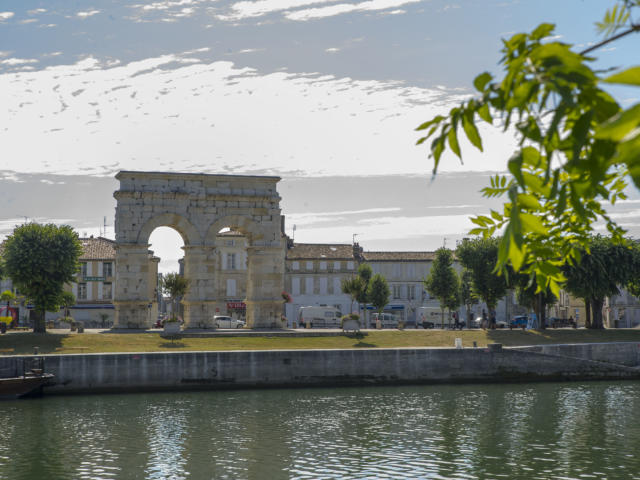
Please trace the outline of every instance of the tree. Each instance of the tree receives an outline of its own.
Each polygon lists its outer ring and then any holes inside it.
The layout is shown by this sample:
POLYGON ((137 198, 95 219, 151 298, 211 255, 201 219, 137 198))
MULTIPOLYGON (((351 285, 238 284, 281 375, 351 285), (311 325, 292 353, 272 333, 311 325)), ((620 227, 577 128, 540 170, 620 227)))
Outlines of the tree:
POLYGON ((506 276, 495 270, 496 262, 497 262, 500 239, 496 237, 478 237, 473 239, 465 239, 459 243, 456 249, 456 255, 463 267, 470 272, 471 281, 473 290, 478 297, 486 303, 487 307, 490 311, 494 311, 500 298, 504 297, 508 288, 506 276))
POLYGON ((69 308, 76 304, 76 298, 73 293, 68 291, 63 291, 59 302, 61 307, 64 308, 64 313, 65 319, 69 317, 69 308))
POLYGON ((376 274, 371 277, 367 290, 367 297, 369 301, 374 307, 378 313, 382 313, 383 309, 388 303, 390 294, 390 290, 386 280, 381 274, 376 274))
POLYGON ((525 274, 513 274, 513 284, 516 288, 518 299, 518 303, 530 310, 534 311, 538 320, 539 329, 546 329, 546 312, 547 306, 557 301, 557 297, 551 291, 548 287, 541 290, 538 287, 535 277, 531 277, 525 274))
POLYGON ((640 241, 635 241, 632 246, 633 266, 633 271, 634 273, 627 284, 626 287, 630 294, 640 299, 640 241))
POLYGON ((361 297, 361 292, 365 290, 364 283, 363 279, 358 276, 353 276, 351 277, 343 278, 341 282, 341 291, 345 294, 349 295, 351 299, 351 312, 353 312, 353 305, 357 298, 361 297))
POLYGON ((183 276, 176 272, 172 272, 163 276, 162 285, 163 292, 170 297, 172 308, 171 320, 176 322, 177 318, 176 316, 177 306, 177 299, 181 298, 188 292, 190 285, 190 281, 183 276))
POLYGON ((363 263, 358 266, 357 274, 361 281, 360 288, 357 293, 356 299, 359 305, 364 305, 364 325, 368 325, 367 310, 367 304, 372 302, 368 296, 368 292, 369 284, 371 280, 373 273, 372 269, 370 265, 366 263, 363 263))
POLYGON ((604 325, 602 316, 604 303, 606 297, 619 294, 619 286, 625 285, 638 275, 635 263, 635 253, 632 247, 617 243, 612 237, 592 236, 588 247, 583 250, 578 261, 564 265, 564 274, 567 278, 565 289, 570 293, 584 300, 587 310, 586 327, 596 329, 603 329, 604 325))
POLYGON ((471 233, 488 237, 503 230, 497 261, 498 268, 505 272, 509 263, 516 272, 521 270, 535 277, 539 290, 549 287, 556 296, 564 280, 561 267, 565 260, 579 260, 581 252, 587 245, 596 222, 602 220, 615 240, 621 241, 624 232, 607 213, 604 205, 625 198, 626 179, 630 176, 640 188, 640 104, 636 103, 625 110, 602 88, 602 83, 640 86, 640 67, 634 67, 603 77, 603 72, 594 71, 590 65, 595 59, 589 55, 600 47, 634 32, 640 32, 640 24, 634 23, 631 13, 640 6, 639 0, 619 0, 597 26, 606 39, 582 51, 574 51, 571 45, 554 40, 554 24, 542 24, 530 33, 518 33, 503 42, 501 65, 504 71, 503 79, 496 81, 488 71, 478 75, 473 82, 478 94, 444 115, 439 115, 416 128, 427 133, 417 143, 431 139, 430 149, 436 173, 443 152, 448 148, 462 160, 458 132, 462 130, 472 145, 482 151, 484 145, 475 122, 497 123, 506 131, 515 132, 519 145, 507 165, 511 175, 496 175, 482 192, 488 197, 506 196, 502 212, 492 211, 490 216, 479 216, 471 220, 478 226, 471 233))
POLYGON ((436 257, 433 263, 428 277, 423 282, 428 293, 439 300, 442 318, 441 322, 444 326, 444 311, 447 307, 451 311, 451 304, 458 300, 458 295, 459 283, 457 274, 453 266, 453 255, 451 251, 445 247, 441 247, 436 252, 436 257))
POLYGON ((9 290, 4 290, 0 295, 0 302, 6 302, 6 307, 5 316, 11 316, 9 308, 10 308, 10 304, 11 302, 16 300, 17 296, 12 292, 9 290))
POLYGON ((466 313, 466 324, 469 329, 471 326, 470 321, 472 320, 470 316, 472 305, 479 303, 478 302, 478 298, 473 290, 472 283, 472 274, 469 270, 465 268, 460 277, 460 282, 459 295, 461 303, 465 305, 466 313))
POLYGON ((448 310, 448 325, 451 329, 451 317, 452 311, 457 310, 461 303, 460 296, 460 282, 456 272, 455 281, 455 289, 449 297, 445 299, 445 303, 444 305, 448 310))
POLYGON ((59 226, 48 224, 29 223, 16 227, 11 235, 6 239, 4 255, 6 274, 18 289, 22 293, 32 301, 39 318, 34 323, 34 333, 45 333, 45 311, 55 312, 59 310, 61 296, 65 283, 70 283, 79 269, 78 261, 82 253, 82 246, 75 231, 68 225, 59 226))

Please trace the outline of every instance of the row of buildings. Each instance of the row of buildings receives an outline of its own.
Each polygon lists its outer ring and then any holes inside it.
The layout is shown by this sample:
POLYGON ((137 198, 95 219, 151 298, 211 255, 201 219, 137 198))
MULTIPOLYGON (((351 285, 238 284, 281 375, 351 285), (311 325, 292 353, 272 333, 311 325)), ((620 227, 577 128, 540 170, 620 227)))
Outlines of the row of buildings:
MULTIPOLYGON (((410 325, 415 323, 419 307, 438 307, 438 301, 430 297, 422 282, 429 274, 436 253, 427 251, 419 252, 365 251, 359 244, 323 244, 297 243, 287 240, 285 260, 285 289, 292 301, 283 305, 283 312, 290 327, 297 319, 300 307, 317 305, 333 306, 344 314, 358 309, 341 290, 342 280, 356 274, 360 263, 369 263, 374 273, 381 273, 389 284, 390 296, 386 311, 396 315, 410 325)), ((69 286, 78 302, 71 310, 71 316, 89 326, 111 326, 114 318, 113 296, 115 291, 115 242, 105 237, 82 238, 83 254, 77 280, 69 286)), ((218 235, 216 240, 217 272, 215 285, 216 311, 221 315, 225 314, 240 318, 244 316, 244 301, 247 283, 247 242, 245 237, 235 232, 225 232, 218 235)), ((623 291, 621 295, 610 298, 605 308, 605 319, 610 327, 634 327, 640 324, 640 301, 623 291)), ((149 293, 149 324, 155 321, 159 313, 166 311, 166 303, 158 287, 158 266, 160 259, 149 250, 149 285, 155 286, 149 293)), ((559 302, 550 307, 549 316, 563 318, 574 317, 579 325, 584 323, 585 312, 583 303, 562 292, 559 302)), ((498 321, 507 321, 515 315, 527 312, 517 304, 513 291, 500 301, 496 312, 498 321)), ((0 292, 12 287, 9 279, 0 280, 0 292)), ((47 313, 47 320, 56 322, 63 314, 47 313)), ((485 306, 476 304, 472 315, 479 316, 485 306)), ((23 308, 21 316, 23 322, 29 310, 23 308)), ((464 308, 460 307, 460 317, 465 318, 464 308)))

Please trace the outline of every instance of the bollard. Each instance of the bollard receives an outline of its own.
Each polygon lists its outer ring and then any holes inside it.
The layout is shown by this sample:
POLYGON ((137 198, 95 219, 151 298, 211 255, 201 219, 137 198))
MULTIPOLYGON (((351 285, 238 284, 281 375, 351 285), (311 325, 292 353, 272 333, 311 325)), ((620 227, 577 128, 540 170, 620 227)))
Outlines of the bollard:
POLYGON ((37 355, 39 354, 39 348, 38 346, 34 346, 33 349, 34 349, 34 353, 32 354, 37 355))
POLYGON ((477 341, 473 341, 473 348, 477 348, 477 341))
POLYGON ((462 339, 460 338, 455 338, 454 343, 456 349, 462 349, 462 339))

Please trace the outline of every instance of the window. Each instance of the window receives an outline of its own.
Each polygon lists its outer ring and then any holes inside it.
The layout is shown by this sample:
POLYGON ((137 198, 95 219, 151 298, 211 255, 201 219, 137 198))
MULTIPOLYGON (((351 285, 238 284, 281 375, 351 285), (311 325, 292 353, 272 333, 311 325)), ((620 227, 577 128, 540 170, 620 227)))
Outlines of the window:
POLYGON ((305 279, 305 294, 313 294, 314 292, 313 293, 314 282, 312 277, 310 277, 305 279))
POLYGON ((81 300, 86 300, 87 298, 87 284, 85 283, 78 283, 77 288, 78 299, 81 300))
POLYGON ((339 261, 334 261, 334 270, 340 270, 341 266, 341 262, 339 261))
POLYGON ((414 279, 416 274, 415 273, 415 264, 408 264, 407 267, 407 278, 410 279, 414 279))
POLYGON ((299 277, 296 277, 292 278, 292 288, 291 286, 292 291, 292 295, 299 295, 300 293, 300 279, 299 277))
POLYGON ((320 295, 327 295, 328 285, 328 280, 326 277, 322 277, 319 279, 319 283, 320 295))
POLYGON ((397 263, 395 264, 393 264, 392 270, 393 274, 392 272, 393 277, 398 278, 402 277, 401 276, 401 265, 397 263))
MULTIPOLYGON (((82 277, 86 277, 87 275, 87 263, 85 262, 81 262, 80 267, 80 272, 82 277)), ((86 289, 86 285, 85 283, 85 287, 86 289)))
POLYGON ((226 240, 225 241, 225 246, 234 246, 234 242, 235 243, 233 239, 229 240, 230 239, 226 240))
POLYGON ((228 253, 227 256, 227 262, 226 269, 229 270, 235 270, 237 269, 236 262, 236 253, 228 253))
POLYGON ((292 261, 292 270, 299 270, 299 263, 298 261, 294 261, 293 263, 292 261))
POLYGON ((354 263, 353 261, 349 261, 348 263, 347 261, 347 269, 350 270, 354 270, 354 263))
POLYGON ((309 270, 313 270, 313 262, 311 261, 307 261, 306 264, 306 269, 309 270))
POLYGON ((103 276, 106 277, 113 277, 112 264, 111 262, 103 262, 103 276))
POLYGON ((408 297, 409 300, 413 300, 416 298, 415 295, 415 285, 407 285, 407 289, 408 297))
POLYGON ((111 299, 112 297, 112 283, 103 283, 102 288, 102 298, 105 299, 111 299))
POLYGON ((401 297, 401 285, 394 285, 392 286, 393 298, 396 299, 400 299, 401 297))
POLYGON ((319 265, 319 269, 322 270, 326 270, 327 268, 327 262, 325 261, 321 261, 319 265))
POLYGON ((333 280, 333 293, 336 294, 341 294, 342 292, 341 285, 341 281, 339 277, 334 277, 333 280))
POLYGON ((234 279, 227 279, 226 293, 227 297, 235 297, 236 295, 236 280, 234 279))

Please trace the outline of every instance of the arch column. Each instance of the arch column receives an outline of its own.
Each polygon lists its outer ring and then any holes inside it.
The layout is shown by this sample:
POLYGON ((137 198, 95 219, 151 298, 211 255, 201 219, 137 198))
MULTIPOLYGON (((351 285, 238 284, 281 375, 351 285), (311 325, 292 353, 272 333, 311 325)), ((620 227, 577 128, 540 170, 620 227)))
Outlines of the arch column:
POLYGON ((114 328, 149 328, 151 325, 149 313, 150 295, 150 287, 152 291, 154 287, 149 285, 149 268, 150 264, 148 244, 116 244, 116 256, 115 263, 117 280, 115 285, 114 304, 115 309, 114 328))
POLYGON ((249 246, 247 250, 248 258, 246 310, 247 327, 252 328, 285 328, 282 320, 283 306, 282 292, 284 288, 284 260, 285 252, 283 246, 249 246))
POLYGON ((184 246, 185 257, 184 264, 184 275, 190 282, 190 287, 182 302, 184 309, 185 328, 214 328, 213 319, 216 309, 215 287, 216 273, 216 251, 215 246, 184 246))

